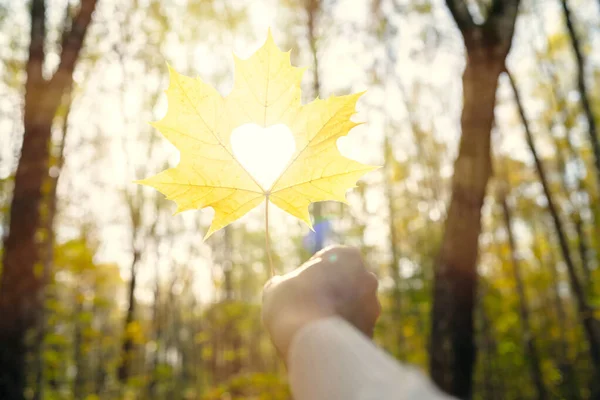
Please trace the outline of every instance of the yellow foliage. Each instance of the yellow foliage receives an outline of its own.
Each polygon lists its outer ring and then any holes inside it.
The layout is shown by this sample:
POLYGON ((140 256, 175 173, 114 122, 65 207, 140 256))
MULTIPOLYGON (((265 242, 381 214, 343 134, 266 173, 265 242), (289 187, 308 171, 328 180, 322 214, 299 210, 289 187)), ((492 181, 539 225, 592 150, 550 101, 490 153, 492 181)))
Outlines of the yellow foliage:
POLYGON ((133 321, 128 324, 126 328, 126 335, 131 339, 133 343, 138 344, 144 343, 145 339, 144 333, 142 328, 139 322, 135 321, 133 321))
POLYGON ((209 338, 208 332, 203 331, 195 335, 194 340, 195 338, 194 342, 199 344, 207 342, 209 338))
POLYGON ((208 347, 208 346, 202 348, 202 352, 201 356, 203 360, 210 360, 213 356, 214 353, 212 347, 208 347))
POLYGON ((170 84, 166 92, 168 100, 168 111, 163 119, 153 124, 181 153, 179 164, 139 183, 155 188, 177 203, 177 212, 213 207, 215 215, 206 237, 236 220, 260 204, 265 198, 283 210, 311 225, 308 207, 310 203, 328 200, 345 201, 345 193, 367 172, 377 168, 359 163, 342 156, 337 147, 337 140, 359 124, 349 120, 355 112, 355 105, 362 93, 317 100, 302 106, 300 84, 304 69, 293 67, 290 62, 290 52, 280 52, 269 33, 266 43, 245 61, 235 57, 235 78, 233 91, 224 98, 213 88, 201 80, 180 75, 169 66, 170 84), (234 129, 249 122, 264 128, 277 124, 285 124, 293 134, 296 144, 296 150, 287 166, 271 187, 262 188, 234 156, 230 136, 234 129))

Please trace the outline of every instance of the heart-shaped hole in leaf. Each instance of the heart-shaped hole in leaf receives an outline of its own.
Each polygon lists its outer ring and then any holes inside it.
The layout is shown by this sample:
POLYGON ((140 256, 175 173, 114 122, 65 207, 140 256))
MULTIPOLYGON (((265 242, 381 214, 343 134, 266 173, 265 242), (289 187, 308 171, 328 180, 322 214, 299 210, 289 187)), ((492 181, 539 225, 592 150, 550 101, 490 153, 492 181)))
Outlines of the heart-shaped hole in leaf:
POLYGON ((244 124, 234 129, 231 135, 231 143, 234 156, 240 163, 252 176, 265 191, 270 190, 273 184, 282 173, 290 160, 295 150, 295 143, 293 135, 287 126, 283 124, 272 125, 266 128, 261 127, 256 124, 244 124))

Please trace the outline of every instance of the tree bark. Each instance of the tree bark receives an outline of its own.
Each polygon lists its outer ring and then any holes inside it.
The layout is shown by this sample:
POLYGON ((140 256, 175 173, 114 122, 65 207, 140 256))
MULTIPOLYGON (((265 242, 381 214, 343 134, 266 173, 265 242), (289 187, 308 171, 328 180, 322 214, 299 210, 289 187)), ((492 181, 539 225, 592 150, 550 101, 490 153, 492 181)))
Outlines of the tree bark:
POLYGON ((494 115, 498 79, 504 68, 505 60, 510 48, 519 4, 518 0, 503 1, 494 0, 487 21, 481 26, 474 24, 463 0, 447 0, 447 4, 463 36, 467 54, 466 66, 463 75, 463 108, 461 120, 462 133, 452 181, 452 193, 440 252, 435 265, 430 352, 430 371, 433 379, 442 390, 459 398, 470 399, 472 392, 472 378, 475 356, 473 317, 477 278, 478 240, 481 228, 481 211, 491 170, 490 141, 494 115))
POLYGON ((57 70, 50 80, 43 79, 42 70, 45 59, 44 46, 46 36, 45 21, 45 0, 32 0, 31 5, 31 26, 24 108, 24 137, 16 173, 10 212, 9 233, 4 243, 3 272, 0 283, 0 376, 0 397, 4 400, 23 399, 26 378, 25 363, 26 347, 24 340, 29 330, 35 327, 36 319, 42 306, 40 294, 44 284, 41 254, 44 221, 41 214, 44 201, 42 186, 48 174, 49 150, 52 123, 64 93, 70 89, 73 71, 96 5, 96 0, 82 0, 80 10, 71 22, 69 31, 63 34, 62 49, 57 70))
POLYGON ((525 353, 530 369, 531 377, 536 388, 538 399, 543 400, 547 399, 548 395, 544 384, 539 353, 535 341, 531 327, 529 309, 527 295, 521 274, 521 266, 516 253, 517 251, 512 226, 512 220, 511 211, 506 200, 506 194, 502 189, 499 194, 499 202, 502 208, 505 227, 509 243, 513 273, 519 304, 519 312, 522 328, 525 353))
POLYGON ((597 321, 594 317, 593 310, 586 301, 584 288, 581 283, 575 267, 564 228, 553 199, 549 186, 544 167, 538 155, 537 149, 524 110, 516 84, 511 74, 507 72, 514 94, 515 99, 526 135, 526 140, 533 157, 538 175, 540 179, 548 205, 548 209, 552 218, 563 258, 567 268, 571 290, 576 302, 580 320, 584 328, 589 347, 590 358, 595 371, 596 380, 600 379, 600 331, 598 327, 597 321))

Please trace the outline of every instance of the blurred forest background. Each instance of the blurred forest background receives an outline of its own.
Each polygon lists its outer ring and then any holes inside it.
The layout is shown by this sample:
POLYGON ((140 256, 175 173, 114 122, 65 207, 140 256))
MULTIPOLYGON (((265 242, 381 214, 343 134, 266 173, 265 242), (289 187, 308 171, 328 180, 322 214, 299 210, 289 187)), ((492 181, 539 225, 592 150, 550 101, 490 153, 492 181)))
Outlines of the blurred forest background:
POLYGON ((232 51, 245 58, 263 43, 269 26, 280 49, 292 49, 292 63, 309 67, 303 83, 305 101, 369 89, 359 103, 359 119, 368 123, 354 129, 340 146, 348 156, 385 167, 367 176, 348 196, 350 205, 324 202, 313 206, 316 233, 284 213, 274 213, 271 224, 275 264, 279 272, 291 270, 322 246, 336 242, 358 246, 379 276, 383 313, 374 339, 397 358, 427 370, 438 385, 463 399, 600 399, 600 134, 600 2, 596 0, 155 0, 0 0, 0 234, 4 237, 0 265, 0 397, 4 399, 290 399, 284 371, 260 323, 260 293, 267 276, 262 207, 203 242, 212 215, 210 210, 172 215, 176 207, 158 192, 131 183, 177 163, 178 153, 147 123, 161 118, 166 109, 167 62, 186 75, 198 75, 226 95, 232 86, 232 51))

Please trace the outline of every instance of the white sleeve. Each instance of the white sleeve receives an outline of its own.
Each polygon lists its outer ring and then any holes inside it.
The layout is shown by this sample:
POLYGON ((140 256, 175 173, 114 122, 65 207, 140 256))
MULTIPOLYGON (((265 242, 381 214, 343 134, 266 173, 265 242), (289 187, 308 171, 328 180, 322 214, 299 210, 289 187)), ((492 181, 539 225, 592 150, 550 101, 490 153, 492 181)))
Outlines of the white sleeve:
POLYGON ((375 346, 371 340, 341 318, 331 317, 316 321, 301 329, 293 338, 288 357, 288 370, 291 389, 295 400, 449 400, 452 398, 439 391, 429 379, 415 368, 403 365, 375 346))

